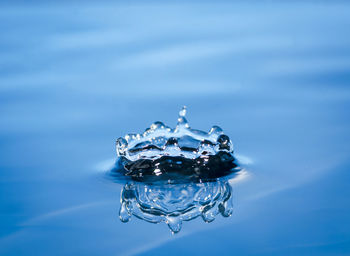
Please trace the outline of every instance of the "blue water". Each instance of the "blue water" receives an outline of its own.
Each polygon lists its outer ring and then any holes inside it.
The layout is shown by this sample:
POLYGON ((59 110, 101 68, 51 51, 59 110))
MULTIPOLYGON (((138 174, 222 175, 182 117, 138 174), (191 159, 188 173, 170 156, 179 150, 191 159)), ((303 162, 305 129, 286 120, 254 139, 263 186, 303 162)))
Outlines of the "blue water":
POLYGON ((350 100, 350 4, 345 1, 264 1, 234 2, 162 1, 117 3, 112 1, 88 2, 3 1, 0 5, 0 179, 0 255, 253 255, 350 255, 350 160, 350 122, 349 118, 350 100), (245 159, 247 174, 245 178, 232 183, 234 211, 230 218, 217 217, 211 224, 198 218, 183 224, 181 232, 173 236, 165 224, 152 224, 133 217, 127 224, 119 221, 120 192, 124 184, 113 183, 105 177, 105 173, 116 158, 115 139, 129 132, 141 132, 154 121, 160 120, 174 127, 178 109, 184 105, 188 107, 192 127, 206 131, 214 124, 220 125, 233 142, 236 154, 245 159))

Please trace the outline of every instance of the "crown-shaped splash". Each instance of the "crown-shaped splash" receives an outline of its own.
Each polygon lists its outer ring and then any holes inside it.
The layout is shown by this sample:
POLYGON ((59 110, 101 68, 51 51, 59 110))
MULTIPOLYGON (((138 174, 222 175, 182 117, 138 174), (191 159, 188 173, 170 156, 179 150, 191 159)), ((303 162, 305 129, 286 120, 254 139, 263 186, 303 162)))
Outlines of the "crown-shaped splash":
POLYGON ((126 157, 129 160, 134 161, 143 158, 147 158, 151 159, 158 158, 162 156, 182 156, 188 158, 195 158, 201 155, 214 155, 219 151, 223 151, 232 153, 233 149, 232 144, 228 136, 224 134, 221 128, 217 126, 213 126, 208 133, 206 132, 190 128, 187 120, 185 116, 187 111, 185 105, 179 113, 178 121, 176 127, 173 129, 159 121, 154 123, 141 134, 128 134, 125 136, 118 139, 116 148, 118 156, 126 157))
POLYGON ((233 149, 232 142, 219 126, 214 126, 207 132, 202 131, 191 128, 186 118, 187 108, 183 107, 179 113, 176 128, 171 128, 161 122, 155 122, 141 134, 129 134, 117 140, 117 151, 118 159, 115 167, 111 173, 115 178, 126 182, 121 194, 121 205, 119 214, 121 221, 128 222, 132 216, 153 223, 165 222, 174 234, 179 232, 182 226, 183 221, 188 221, 201 216, 205 222, 212 222, 219 213, 225 217, 231 216, 232 210, 232 203, 231 199, 232 189, 227 179, 221 177, 236 172, 239 168, 233 155, 233 149))
POLYGON ((191 128, 186 118, 187 109, 184 106, 179 112, 177 124, 173 129, 161 122, 155 122, 141 134, 129 134, 118 139, 116 144, 117 154, 119 157, 119 166, 123 167, 125 175, 141 179, 146 176, 161 176, 170 179, 176 179, 173 173, 180 173, 184 176, 189 177, 193 176, 211 178, 227 174, 227 171, 237 167, 233 153, 233 148, 232 143, 228 136, 224 134, 222 129, 218 126, 214 126, 207 132, 191 128))

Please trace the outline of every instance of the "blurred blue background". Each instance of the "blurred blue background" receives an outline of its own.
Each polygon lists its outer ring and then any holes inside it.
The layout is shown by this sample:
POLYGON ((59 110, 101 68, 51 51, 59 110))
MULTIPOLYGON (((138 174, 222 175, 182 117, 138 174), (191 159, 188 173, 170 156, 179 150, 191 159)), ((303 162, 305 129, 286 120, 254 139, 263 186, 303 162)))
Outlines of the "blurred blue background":
POLYGON ((350 86, 350 4, 345 1, 126 1, 1 1, 0 9, 0 255, 170 255, 188 254, 199 255, 350 255, 350 160, 349 132, 350 86), (192 127, 207 130, 214 124, 220 125, 233 141, 236 154, 249 158, 248 178, 233 185, 235 212, 230 218, 218 218, 208 225, 199 219, 184 224, 180 234, 171 235, 165 224, 154 225, 134 218, 127 225, 118 220, 120 190, 124 184, 114 184, 104 178, 104 171, 116 157, 115 140, 128 132, 141 132, 154 121, 160 120, 172 126, 176 123, 177 113, 184 104, 188 107, 188 119, 192 127))

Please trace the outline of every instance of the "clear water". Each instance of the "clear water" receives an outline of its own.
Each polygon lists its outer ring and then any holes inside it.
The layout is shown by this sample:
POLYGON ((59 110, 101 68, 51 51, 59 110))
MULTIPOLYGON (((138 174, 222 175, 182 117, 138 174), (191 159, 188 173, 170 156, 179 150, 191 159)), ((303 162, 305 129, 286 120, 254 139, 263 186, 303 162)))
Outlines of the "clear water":
POLYGON ((183 222, 193 220, 200 216, 207 223, 212 222, 219 213, 225 217, 231 216, 233 210, 232 201, 232 188, 229 182, 244 174, 238 173, 235 178, 228 176, 241 170, 235 162, 232 143, 228 136, 224 134, 221 128, 217 126, 213 126, 208 133, 203 131, 190 128, 186 116, 186 106, 180 110, 176 127, 173 129, 159 121, 155 122, 141 134, 128 134, 118 139, 116 145, 118 159, 116 165, 108 172, 115 182, 127 180, 121 192, 121 202, 119 214, 121 222, 128 222, 133 216, 151 223, 166 223, 173 234, 177 233, 181 230, 183 222), (208 173, 212 173, 209 180, 208 173), (224 164, 229 162, 228 166, 224 164))
POLYGON ((159 121, 154 123, 141 134, 128 134, 123 137, 118 138, 116 145, 117 154, 118 158, 115 166, 111 171, 111 176, 117 177, 120 176, 132 177, 145 181, 145 179, 157 179, 168 180, 168 183, 181 180, 191 180, 195 179, 201 181, 205 179, 214 179, 231 173, 239 170, 237 162, 233 155, 233 148, 232 143, 228 136, 224 134, 221 128, 217 126, 213 126, 208 133, 200 130, 190 128, 186 116, 186 107, 183 107, 179 114, 177 126, 173 129, 159 121))
POLYGON ((119 215, 122 222, 128 222, 133 215, 138 218, 151 223, 159 223, 163 222, 167 224, 169 228, 173 233, 177 233, 181 230, 183 221, 190 221, 198 217, 202 217, 205 222, 212 222, 219 213, 224 217, 230 217, 233 211, 232 200, 232 189, 228 181, 223 181, 219 180, 210 182, 196 183, 172 184, 159 184, 129 183, 125 185, 121 193, 121 203, 119 215))
POLYGON ((131 162, 140 159, 157 159, 164 156, 181 157, 179 156, 189 159, 194 159, 205 156, 214 155, 221 151, 229 153, 233 153, 233 148, 232 143, 228 136, 224 134, 221 128, 217 126, 213 126, 208 133, 203 131, 190 128, 187 119, 185 118, 186 112, 186 107, 183 107, 179 114, 178 121, 176 126, 173 130, 168 126, 158 121, 154 123, 141 134, 128 134, 125 136, 118 139, 116 144, 117 155, 120 157, 124 157, 131 162))
MULTIPOLYGON (((349 171, 350 47, 350 4, 345 1, 230 2, 164 1, 116 3, 110 1, 86 2, 2 1, 0 11, 1 38, 0 45, 0 255, 177 255, 181 254, 204 255, 350 255, 350 176, 349 171), (246 176, 231 181, 233 210, 230 218, 217 217, 208 224, 199 217, 183 223, 182 230, 173 236, 165 223, 153 224, 133 216, 128 223, 121 222, 119 215, 121 192, 125 184, 112 182, 104 176, 115 160, 115 142, 118 137, 129 132, 138 132, 154 120, 162 120, 173 127, 174 113, 184 104, 190 109, 191 127, 205 128, 215 124, 223 127, 235 146, 235 156, 247 162, 246 176)), ((167 190, 159 193, 167 197, 167 190)))

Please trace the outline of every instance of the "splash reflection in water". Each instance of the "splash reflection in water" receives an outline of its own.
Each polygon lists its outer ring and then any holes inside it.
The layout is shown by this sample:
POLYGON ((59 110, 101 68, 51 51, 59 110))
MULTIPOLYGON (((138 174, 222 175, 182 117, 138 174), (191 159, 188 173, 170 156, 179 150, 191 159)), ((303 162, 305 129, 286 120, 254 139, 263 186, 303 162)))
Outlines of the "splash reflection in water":
POLYGON ((210 182, 198 183, 168 184, 169 183, 159 184, 160 183, 149 184, 137 182, 128 182, 123 188, 121 194, 121 203, 119 215, 122 222, 128 222, 133 215, 140 219, 144 220, 151 223, 166 223, 172 232, 176 233, 181 230, 183 221, 189 221, 201 216, 205 222, 212 222, 220 212, 223 217, 230 217, 233 211, 232 200, 232 190, 231 186, 227 180, 219 180, 210 182))

